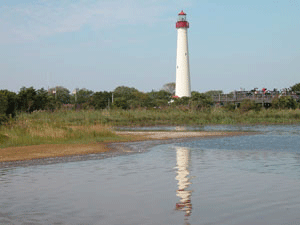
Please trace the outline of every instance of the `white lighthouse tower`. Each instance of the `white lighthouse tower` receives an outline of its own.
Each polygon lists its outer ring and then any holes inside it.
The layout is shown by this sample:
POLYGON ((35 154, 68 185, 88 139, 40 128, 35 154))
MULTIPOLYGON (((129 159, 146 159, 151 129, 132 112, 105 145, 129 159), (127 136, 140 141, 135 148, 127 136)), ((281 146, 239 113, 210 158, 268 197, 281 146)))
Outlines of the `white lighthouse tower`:
POLYGON ((189 23, 186 19, 186 15, 182 10, 178 15, 178 20, 176 24, 177 32, 177 49, 176 70, 176 88, 175 95, 179 97, 191 97, 191 88, 190 80, 189 61, 188 42, 188 38, 187 31, 189 27, 189 23))

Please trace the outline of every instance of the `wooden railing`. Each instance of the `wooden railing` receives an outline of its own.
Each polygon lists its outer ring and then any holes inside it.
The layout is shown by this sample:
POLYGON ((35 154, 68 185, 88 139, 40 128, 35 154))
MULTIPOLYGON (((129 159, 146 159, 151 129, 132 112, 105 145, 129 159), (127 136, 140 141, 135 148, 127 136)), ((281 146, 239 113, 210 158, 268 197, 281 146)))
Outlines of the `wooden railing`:
POLYGON ((293 93, 295 92, 289 93, 269 92, 268 93, 258 92, 257 93, 253 92, 232 92, 234 93, 226 94, 221 94, 213 96, 213 101, 216 103, 240 103, 244 100, 247 99, 255 101, 257 103, 266 104, 270 104, 274 98, 277 98, 283 96, 290 96, 296 100, 299 100, 300 94, 300 93, 293 93))

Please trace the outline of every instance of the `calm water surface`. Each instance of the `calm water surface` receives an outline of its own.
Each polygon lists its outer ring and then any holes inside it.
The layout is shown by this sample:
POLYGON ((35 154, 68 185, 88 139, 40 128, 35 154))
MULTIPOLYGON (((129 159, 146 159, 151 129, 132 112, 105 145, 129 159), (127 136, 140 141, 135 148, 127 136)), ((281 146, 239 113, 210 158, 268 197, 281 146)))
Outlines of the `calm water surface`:
MULTIPOLYGON (((136 224, 270 224, 300 224, 300 126, 208 126, 206 127, 187 127, 188 130, 247 130, 263 132, 257 135, 206 139, 194 139, 188 142, 175 142, 170 144, 158 145, 142 153, 96 160, 24 167, 0 168, 0 224, 136 224)), ((169 131, 176 127, 168 127, 169 131)))

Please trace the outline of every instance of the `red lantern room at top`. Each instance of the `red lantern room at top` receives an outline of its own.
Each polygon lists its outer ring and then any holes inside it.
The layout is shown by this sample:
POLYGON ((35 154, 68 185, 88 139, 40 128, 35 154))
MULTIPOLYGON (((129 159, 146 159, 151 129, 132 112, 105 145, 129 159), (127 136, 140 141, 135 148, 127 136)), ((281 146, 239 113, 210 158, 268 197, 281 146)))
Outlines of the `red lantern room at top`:
POLYGON ((176 24, 176 28, 189 28, 189 24, 186 20, 186 13, 183 12, 183 9, 178 15, 178 20, 176 24))

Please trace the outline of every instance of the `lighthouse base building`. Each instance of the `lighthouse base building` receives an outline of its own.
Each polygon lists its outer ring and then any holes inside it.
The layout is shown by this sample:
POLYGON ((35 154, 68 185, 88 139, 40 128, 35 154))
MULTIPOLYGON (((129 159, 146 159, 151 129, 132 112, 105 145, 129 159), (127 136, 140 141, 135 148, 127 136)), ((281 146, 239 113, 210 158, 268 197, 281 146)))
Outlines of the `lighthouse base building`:
POLYGON ((178 21, 176 22, 177 36, 177 48, 176 69, 176 85, 175 96, 180 97, 191 97, 191 88, 190 75, 189 62, 188 41, 188 35, 187 31, 189 27, 189 23, 186 19, 186 15, 182 10, 178 15, 178 21))

